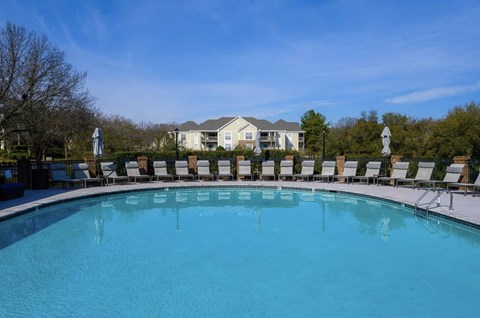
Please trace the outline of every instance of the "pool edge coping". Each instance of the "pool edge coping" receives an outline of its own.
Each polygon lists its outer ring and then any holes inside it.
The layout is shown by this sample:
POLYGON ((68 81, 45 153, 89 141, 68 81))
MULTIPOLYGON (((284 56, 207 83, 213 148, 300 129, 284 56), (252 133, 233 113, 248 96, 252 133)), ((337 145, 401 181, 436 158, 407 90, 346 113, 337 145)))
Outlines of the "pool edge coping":
POLYGON ((413 209, 413 214, 417 214, 423 217, 430 214, 437 217, 451 221, 480 230, 480 224, 461 219, 439 212, 422 208, 416 208, 422 212, 422 214, 415 213, 415 206, 410 203, 375 195, 342 190, 335 190, 331 189, 310 187, 307 185, 270 185, 264 184, 260 185, 244 184, 232 184, 218 185, 210 184, 204 185, 183 183, 181 184, 160 184, 157 187, 149 188, 127 189, 115 188, 116 190, 93 193, 81 193, 74 197, 58 198, 53 201, 44 202, 40 199, 28 204, 33 204, 33 206, 11 212, 0 216, 0 223, 16 217, 37 211, 40 209, 77 200, 99 197, 115 194, 120 194, 136 192, 147 192, 164 190, 172 188, 176 190, 197 188, 202 189, 211 188, 209 189, 230 188, 242 188, 288 190, 300 190, 312 192, 327 193, 336 193, 350 195, 365 198, 373 199, 413 209))

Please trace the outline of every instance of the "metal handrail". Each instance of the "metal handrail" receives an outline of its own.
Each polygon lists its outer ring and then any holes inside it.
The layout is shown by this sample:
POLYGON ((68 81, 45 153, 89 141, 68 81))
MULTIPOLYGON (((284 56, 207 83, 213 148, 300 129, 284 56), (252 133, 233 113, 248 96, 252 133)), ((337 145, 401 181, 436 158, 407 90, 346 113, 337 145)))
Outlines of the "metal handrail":
POLYGON ((453 210, 453 196, 452 192, 447 189, 435 188, 427 188, 425 192, 418 198, 415 204, 415 212, 417 212, 419 206, 426 206, 426 214, 428 217, 428 213, 434 203, 436 203, 436 207, 438 207, 442 206, 440 203, 440 198, 444 193, 448 193, 450 196, 449 210, 453 210), (421 203, 420 203, 423 198, 430 192, 437 192, 437 193, 429 202, 421 203))

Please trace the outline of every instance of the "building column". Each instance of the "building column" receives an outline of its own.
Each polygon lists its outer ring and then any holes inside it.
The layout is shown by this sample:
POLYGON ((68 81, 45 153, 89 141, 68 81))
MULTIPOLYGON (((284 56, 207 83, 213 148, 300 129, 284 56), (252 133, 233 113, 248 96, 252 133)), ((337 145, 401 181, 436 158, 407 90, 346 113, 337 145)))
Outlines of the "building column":
POLYGON ((144 156, 139 156, 137 159, 138 164, 140 172, 140 174, 145 175, 149 175, 148 162, 148 157, 144 156))
POLYGON ((96 177, 98 176, 97 171, 97 167, 96 160, 92 157, 88 157, 84 158, 85 163, 88 164, 89 172, 92 176, 96 177))
POLYGON ((392 168, 390 172, 390 176, 392 176, 394 170, 393 167, 396 162, 401 162, 403 160, 403 156, 401 155, 391 155, 390 161, 391 165, 392 168))
POLYGON ((197 163, 198 157, 195 155, 189 155, 188 158, 188 167, 190 172, 197 173, 197 163))
POLYGON ((468 163, 470 159, 470 156, 456 156, 454 157, 453 158, 453 163, 456 164, 463 164, 465 165, 463 169, 461 178, 459 182, 466 183, 470 182, 469 177, 469 167, 468 163))
MULTIPOLYGON (((339 175, 343 175, 344 170, 345 166, 346 157, 344 156, 337 156, 336 159, 337 174, 339 175)), ((345 179, 342 177, 340 177, 339 180, 339 182, 345 182, 345 179)))

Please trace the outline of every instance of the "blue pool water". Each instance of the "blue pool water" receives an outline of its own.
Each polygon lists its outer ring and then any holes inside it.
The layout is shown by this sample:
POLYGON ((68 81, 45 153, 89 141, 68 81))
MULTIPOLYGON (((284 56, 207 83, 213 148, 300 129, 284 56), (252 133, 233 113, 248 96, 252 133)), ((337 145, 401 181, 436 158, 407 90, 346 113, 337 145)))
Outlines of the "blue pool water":
POLYGON ((480 237, 478 231, 444 220, 415 218, 411 210, 389 203, 346 195, 300 191, 247 189, 201 189, 191 190, 140 192, 87 199, 51 207, 0 223, 0 317, 353 317, 472 317, 478 314, 480 291, 480 237))

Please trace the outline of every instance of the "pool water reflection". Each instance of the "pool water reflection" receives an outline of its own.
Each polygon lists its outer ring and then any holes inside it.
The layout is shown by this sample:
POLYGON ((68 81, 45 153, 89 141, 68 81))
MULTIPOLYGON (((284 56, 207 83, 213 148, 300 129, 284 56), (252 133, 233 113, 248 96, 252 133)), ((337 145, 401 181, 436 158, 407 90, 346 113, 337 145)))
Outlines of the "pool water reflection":
POLYGON ((400 316, 465 317, 476 313, 475 303, 479 295, 480 275, 478 250, 480 239, 478 231, 440 219, 416 219, 411 210, 397 205, 355 196, 307 191, 235 188, 213 189, 135 192, 81 200, 47 208, 0 223, 0 268, 4 278, 0 282, 1 312, 8 316, 96 316, 237 317, 400 316))

